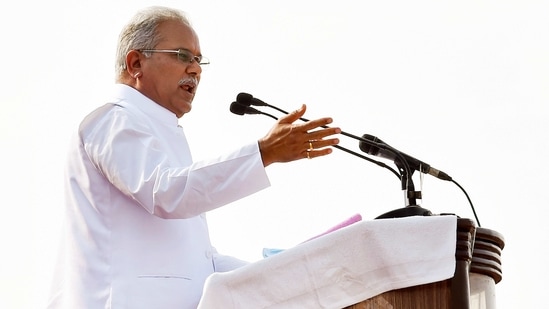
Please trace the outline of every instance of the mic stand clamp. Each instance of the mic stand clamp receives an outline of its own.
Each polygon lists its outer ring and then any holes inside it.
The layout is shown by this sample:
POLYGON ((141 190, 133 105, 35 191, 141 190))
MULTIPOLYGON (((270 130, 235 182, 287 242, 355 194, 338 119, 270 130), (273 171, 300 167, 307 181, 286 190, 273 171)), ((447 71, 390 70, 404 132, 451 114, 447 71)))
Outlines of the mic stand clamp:
POLYGON ((402 178, 403 187, 405 187, 404 193, 405 197, 406 206, 402 208, 396 209, 383 214, 374 219, 382 219, 399 218, 413 216, 431 216, 433 215, 431 211, 420 206, 416 204, 416 199, 421 199, 422 197, 421 191, 415 191, 413 182, 410 177, 408 180, 408 186, 404 185, 406 176, 404 174, 402 178))

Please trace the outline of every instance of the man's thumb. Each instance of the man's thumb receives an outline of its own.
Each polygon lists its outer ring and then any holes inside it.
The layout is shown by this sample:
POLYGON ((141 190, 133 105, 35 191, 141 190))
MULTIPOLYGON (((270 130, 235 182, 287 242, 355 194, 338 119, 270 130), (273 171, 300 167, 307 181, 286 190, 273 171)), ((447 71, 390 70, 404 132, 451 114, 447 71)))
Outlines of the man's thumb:
POLYGON ((281 118, 280 119, 280 123, 293 123, 304 115, 306 110, 306 106, 305 104, 301 104, 303 105, 298 109, 291 112, 287 115, 281 118))

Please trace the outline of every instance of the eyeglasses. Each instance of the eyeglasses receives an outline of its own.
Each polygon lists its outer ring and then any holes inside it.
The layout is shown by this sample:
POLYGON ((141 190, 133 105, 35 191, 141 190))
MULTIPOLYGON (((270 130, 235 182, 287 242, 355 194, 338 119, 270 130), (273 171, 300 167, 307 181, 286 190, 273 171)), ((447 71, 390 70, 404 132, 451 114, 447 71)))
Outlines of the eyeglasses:
POLYGON ((210 63, 209 59, 200 55, 201 56, 196 56, 192 54, 189 50, 183 49, 174 50, 158 49, 141 49, 140 52, 147 53, 167 53, 176 54, 178 59, 179 60, 185 63, 190 64, 196 61, 201 66, 210 64, 210 63))

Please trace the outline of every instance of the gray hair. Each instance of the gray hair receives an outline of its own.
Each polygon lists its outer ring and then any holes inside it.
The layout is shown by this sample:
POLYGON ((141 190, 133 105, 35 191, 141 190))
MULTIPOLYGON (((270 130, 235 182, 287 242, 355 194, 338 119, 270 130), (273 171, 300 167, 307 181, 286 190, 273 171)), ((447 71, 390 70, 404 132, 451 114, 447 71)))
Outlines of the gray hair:
POLYGON ((184 12, 179 10, 160 6, 153 6, 144 9, 138 12, 134 16, 126 25, 122 30, 119 36, 118 47, 117 46, 115 69, 116 79, 120 80, 126 68, 126 56, 129 51, 141 49, 153 49, 159 42, 161 38, 157 32, 157 28, 162 22, 174 20, 182 22, 190 27, 190 23, 184 12))

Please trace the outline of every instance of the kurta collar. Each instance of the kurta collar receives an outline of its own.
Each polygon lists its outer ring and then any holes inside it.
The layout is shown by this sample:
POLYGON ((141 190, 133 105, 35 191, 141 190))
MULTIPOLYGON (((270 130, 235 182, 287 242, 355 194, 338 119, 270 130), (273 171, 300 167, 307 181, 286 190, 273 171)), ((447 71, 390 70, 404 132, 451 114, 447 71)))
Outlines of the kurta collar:
POLYGON ((161 123, 171 126, 171 125, 178 126, 178 119, 175 114, 152 100, 147 97, 137 90, 125 84, 115 84, 113 92, 114 97, 127 103, 128 105, 136 108, 147 115, 156 119, 161 123))

